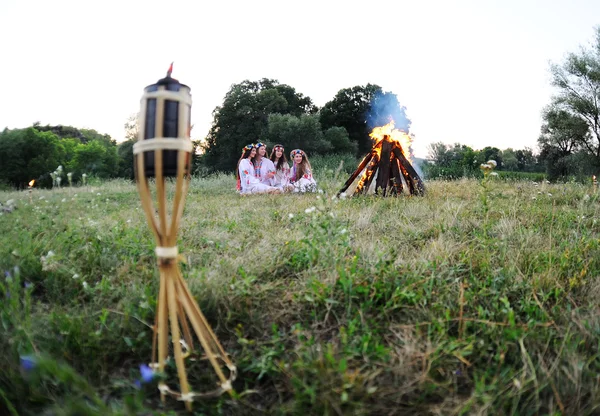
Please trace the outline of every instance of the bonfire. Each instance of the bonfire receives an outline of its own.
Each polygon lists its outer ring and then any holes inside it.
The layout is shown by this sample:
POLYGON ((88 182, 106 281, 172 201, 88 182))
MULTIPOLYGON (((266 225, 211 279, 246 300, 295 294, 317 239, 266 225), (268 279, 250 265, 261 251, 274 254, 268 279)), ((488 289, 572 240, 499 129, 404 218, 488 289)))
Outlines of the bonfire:
POLYGON ((338 194, 344 193, 356 180, 360 176, 352 196, 368 193, 375 178, 375 194, 385 196, 400 195, 405 191, 411 195, 424 195, 425 189, 423 182, 412 165, 409 151, 412 140, 408 134, 395 128, 393 121, 384 126, 374 128, 370 135, 374 142, 372 149, 364 158, 346 182, 338 194))

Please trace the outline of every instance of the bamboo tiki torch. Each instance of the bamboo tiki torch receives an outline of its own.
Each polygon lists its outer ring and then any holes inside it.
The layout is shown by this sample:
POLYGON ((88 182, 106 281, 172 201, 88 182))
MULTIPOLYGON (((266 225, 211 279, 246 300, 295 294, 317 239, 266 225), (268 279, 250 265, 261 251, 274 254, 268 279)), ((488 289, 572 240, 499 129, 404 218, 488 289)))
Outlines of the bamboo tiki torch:
POLYGON ((156 252, 160 277, 160 283, 154 329, 151 368, 164 373, 166 361, 169 355, 169 332, 179 381, 179 390, 169 387, 163 380, 158 385, 163 402, 168 394, 185 403, 187 409, 191 411, 193 399, 218 396, 226 391, 233 393, 231 383, 236 377, 236 368, 223 349, 183 279, 178 263, 177 234, 190 181, 190 169, 192 146, 190 138, 191 97, 190 88, 171 77, 172 63, 166 77, 145 88, 141 101, 139 139, 133 148, 135 175, 143 209, 156 241, 156 252), (205 393, 198 393, 191 390, 186 371, 186 359, 194 347, 192 334, 195 334, 220 381, 216 390, 205 393), (169 214, 166 188, 169 183, 174 187, 173 207, 169 214), (157 216, 150 188, 153 182, 156 189, 157 216), (225 376, 224 366, 228 369, 229 377, 225 376), (170 176, 176 180, 167 181, 170 176), (151 183, 148 178, 155 178, 151 183))

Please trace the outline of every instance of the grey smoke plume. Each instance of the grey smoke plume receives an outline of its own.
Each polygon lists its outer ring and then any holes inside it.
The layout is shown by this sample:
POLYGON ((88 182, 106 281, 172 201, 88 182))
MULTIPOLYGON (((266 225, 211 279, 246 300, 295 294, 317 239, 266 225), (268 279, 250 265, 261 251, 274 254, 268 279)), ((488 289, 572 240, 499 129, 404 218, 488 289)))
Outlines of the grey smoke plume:
POLYGON ((380 92, 375 95, 370 104, 370 109, 366 118, 367 125, 370 129, 388 124, 392 119, 395 124, 395 128, 403 131, 409 133, 411 122, 406 115, 406 108, 400 104, 396 95, 390 92, 380 92))

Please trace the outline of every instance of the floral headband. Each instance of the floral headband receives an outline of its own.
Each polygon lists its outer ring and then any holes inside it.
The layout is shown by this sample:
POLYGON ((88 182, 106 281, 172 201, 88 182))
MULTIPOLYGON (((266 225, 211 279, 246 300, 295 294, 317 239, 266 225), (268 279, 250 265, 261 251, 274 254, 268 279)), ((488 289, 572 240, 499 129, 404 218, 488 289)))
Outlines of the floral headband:
POLYGON ((253 144, 249 144, 243 147, 242 152, 244 152, 248 150, 251 150, 257 146, 253 144))
POLYGON ((280 149, 282 151, 284 151, 284 146, 280 144, 278 144, 274 146, 273 149, 273 150, 280 149))
POLYGON ((261 142, 257 142, 255 146, 257 149, 261 147, 266 147, 266 145, 265 144, 261 142))
POLYGON ((305 156, 305 154, 302 150, 298 149, 296 149, 291 151, 290 156, 292 158, 294 158, 295 155, 299 154, 303 156, 305 156))

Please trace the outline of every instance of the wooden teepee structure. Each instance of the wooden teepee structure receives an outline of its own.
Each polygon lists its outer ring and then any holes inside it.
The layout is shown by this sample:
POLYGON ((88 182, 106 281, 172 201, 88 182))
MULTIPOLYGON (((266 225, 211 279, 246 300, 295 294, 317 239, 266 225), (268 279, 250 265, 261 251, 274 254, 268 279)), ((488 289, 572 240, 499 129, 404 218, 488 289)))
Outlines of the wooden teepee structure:
POLYGON ((401 195, 405 190, 411 195, 424 195, 425 189, 423 182, 418 174, 404 154, 401 144, 393 139, 388 135, 384 135, 382 139, 375 143, 370 153, 366 155, 338 193, 338 196, 347 190, 357 178, 361 175, 357 185, 352 195, 366 195, 375 179, 375 194, 384 196, 401 195))

